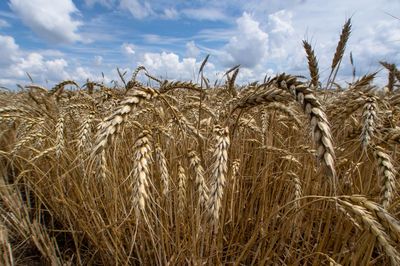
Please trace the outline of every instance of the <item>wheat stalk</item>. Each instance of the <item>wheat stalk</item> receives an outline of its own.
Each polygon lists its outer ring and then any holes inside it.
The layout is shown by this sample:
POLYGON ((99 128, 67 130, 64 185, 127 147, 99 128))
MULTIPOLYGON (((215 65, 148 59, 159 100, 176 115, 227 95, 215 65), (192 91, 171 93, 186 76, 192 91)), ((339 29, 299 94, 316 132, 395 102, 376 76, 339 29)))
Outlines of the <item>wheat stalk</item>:
POLYGON ((8 228, 1 222, 0 223, 0 263, 3 265, 8 266, 12 266, 14 265, 14 261, 12 248, 11 244, 9 240, 8 228))
POLYGON ((311 46, 307 41, 303 40, 303 46, 306 52, 307 56, 309 69, 311 80, 311 85, 315 88, 317 88, 319 85, 319 73, 317 60, 313 50, 311 46))

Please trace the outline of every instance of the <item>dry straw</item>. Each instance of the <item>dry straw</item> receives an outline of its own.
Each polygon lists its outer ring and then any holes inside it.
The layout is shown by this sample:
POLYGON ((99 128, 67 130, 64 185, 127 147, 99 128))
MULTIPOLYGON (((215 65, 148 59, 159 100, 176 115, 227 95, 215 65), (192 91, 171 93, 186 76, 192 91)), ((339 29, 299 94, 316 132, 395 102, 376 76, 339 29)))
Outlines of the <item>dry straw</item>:
POLYGON ((313 49, 307 42, 303 43, 309 63, 310 78, 282 74, 238 87, 239 65, 226 72, 227 82, 218 79, 213 87, 202 71, 209 57, 203 61, 198 78, 199 82, 161 80, 151 75, 142 67, 136 68, 131 79, 125 81, 126 73, 120 73, 122 86, 115 81, 112 88, 90 80, 80 88, 75 81, 63 81, 49 89, 36 85, 21 86, 19 91, 1 90, 0 98, 0 264, 9 265, 228 265, 318 265, 326 263, 345 265, 399 265, 400 221, 397 179, 399 166, 400 106, 398 71, 395 65, 381 62, 390 73, 386 90, 373 84, 376 73, 368 74, 357 80, 335 84, 334 79, 340 65, 351 26, 349 20, 344 27, 334 59, 328 84, 340 88, 334 91, 320 86, 318 78, 318 65, 313 49), (155 83, 157 87, 145 87, 136 78, 142 70, 149 80, 147 84, 155 83), (328 180, 334 185, 335 198, 327 188, 328 180))

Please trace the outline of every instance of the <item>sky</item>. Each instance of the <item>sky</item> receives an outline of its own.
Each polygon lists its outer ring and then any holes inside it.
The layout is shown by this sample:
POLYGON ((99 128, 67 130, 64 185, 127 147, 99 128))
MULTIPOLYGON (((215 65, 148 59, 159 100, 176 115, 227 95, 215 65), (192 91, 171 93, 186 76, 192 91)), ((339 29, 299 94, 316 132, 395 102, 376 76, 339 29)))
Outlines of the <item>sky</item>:
MULTIPOLYGON (((357 77, 379 71, 376 83, 385 85, 388 72, 381 67, 379 60, 400 65, 400 0, 257 0, 222 0, 216 1, 154 0, 1 0, 0 5, 0 85, 13 89, 17 84, 26 85, 31 83, 28 73, 36 84, 50 88, 62 80, 73 79, 82 85, 88 80, 112 85, 115 80, 121 84, 117 68, 129 79, 137 66, 144 66, 150 74, 160 79, 198 81, 198 71, 203 60, 210 53, 210 57, 203 73, 210 81, 223 80, 223 74, 232 67, 240 64, 240 71, 236 82, 245 84, 284 72, 295 75, 308 75, 307 58, 301 42, 306 39, 312 46, 317 57, 322 82, 326 81, 342 27, 349 17, 352 21, 352 31, 336 81, 343 83, 353 81, 349 56, 352 52, 357 77)), ((142 73, 138 79, 145 79, 142 73)))

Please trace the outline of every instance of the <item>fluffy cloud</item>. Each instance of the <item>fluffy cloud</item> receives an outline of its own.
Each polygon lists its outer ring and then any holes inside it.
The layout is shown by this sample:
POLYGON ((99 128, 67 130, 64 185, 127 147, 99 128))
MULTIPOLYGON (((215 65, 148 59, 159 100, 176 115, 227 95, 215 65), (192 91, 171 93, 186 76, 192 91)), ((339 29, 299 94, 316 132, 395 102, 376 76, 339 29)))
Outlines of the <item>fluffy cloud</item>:
POLYGON ((26 73, 29 73, 33 78, 35 82, 43 84, 46 80, 50 80, 56 82, 69 77, 67 70, 68 64, 66 60, 62 58, 46 58, 46 53, 51 55, 58 54, 54 51, 44 51, 42 54, 37 52, 26 52, 20 49, 13 37, 0 35, 0 69, 3 85, 15 85, 8 83, 18 80, 21 82, 25 81, 28 82, 26 73))
POLYGON ((269 15, 266 27, 269 35, 269 51, 267 61, 271 63, 276 63, 278 72, 288 71, 295 72, 294 74, 305 74, 296 72, 302 69, 307 70, 307 67, 305 55, 301 42, 303 38, 300 34, 296 34, 293 21, 293 11, 281 10, 269 15))
POLYGON ((145 66, 149 73, 156 75, 162 76, 163 78, 174 79, 190 80, 195 78, 194 74, 196 71, 196 58, 184 58, 181 60, 179 60, 179 55, 172 53, 161 52, 163 53, 145 53, 137 64, 145 66))
POLYGON ((225 67, 230 67, 239 64, 243 67, 252 68, 263 61, 267 55, 269 38, 267 33, 260 29, 259 22, 255 21, 249 14, 245 13, 237 20, 237 32, 229 41, 229 43, 224 46, 222 54, 219 58, 221 64, 225 67))
POLYGON ((17 62, 18 61, 19 53, 19 48, 12 37, 8 36, 1 36, 0 34, 0 68, 3 67, 8 67, 12 64, 17 62))
POLYGON ((58 81, 65 79, 70 77, 69 76, 66 70, 68 63, 62 58, 50 60, 51 59, 45 59, 41 54, 37 53, 30 53, 24 57, 19 58, 19 63, 15 64, 10 67, 8 72, 10 76, 14 77, 25 78, 26 73, 29 73, 33 78, 35 82, 43 83, 45 80, 58 81))
MULTIPOLYGON (((177 54, 173 53, 161 52, 163 53, 145 53, 137 55, 137 59, 135 61, 137 65, 145 66, 149 73, 155 76, 168 79, 181 80, 195 80, 197 77, 197 73, 199 69, 202 62, 195 59, 197 58, 190 57, 186 57, 180 58, 177 54)), ((204 68, 205 76, 212 78, 216 76, 216 69, 214 63, 208 62, 204 68)))
POLYGON ((72 1, 73 0, 60 0, 56 1, 52 0, 32 0, 28 1, 20 0, 10 0, 9 6, 23 21, 25 25, 26 25, 36 32, 40 36, 53 43, 61 43, 68 42, 70 43, 83 40, 77 32, 79 26, 83 23, 73 19, 71 15, 79 12, 72 1))
POLYGON ((120 8, 125 9, 126 9, 137 19, 142 19, 154 14, 154 12, 149 2, 145 1, 144 2, 139 0, 121 0, 120 4, 120 8))

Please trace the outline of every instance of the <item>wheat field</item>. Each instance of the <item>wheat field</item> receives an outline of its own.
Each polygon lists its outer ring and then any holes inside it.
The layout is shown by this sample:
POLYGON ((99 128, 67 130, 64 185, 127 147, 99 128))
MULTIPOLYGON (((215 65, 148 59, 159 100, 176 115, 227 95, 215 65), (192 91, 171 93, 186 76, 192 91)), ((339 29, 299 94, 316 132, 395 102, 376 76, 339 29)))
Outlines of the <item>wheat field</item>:
POLYGON ((3 89, 0 93, 0 218, 0 261, 4 265, 400 265, 400 200, 398 192, 400 127, 400 73, 394 64, 380 62, 389 79, 385 88, 374 85, 375 72, 341 86, 335 81, 351 30, 350 19, 343 27, 326 84, 322 84, 319 76, 318 61, 310 44, 303 42, 309 67, 309 77, 282 74, 243 86, 234 85, 240 69, 239 65, 227 71, 224 80, 211 85, 203 72, 208 56, 198 71, 199 83, 156 79, 143 67, 138 67, 129 80, 123 73, 119 84, 109 87, 102 83, 89 81, 81 86, 72 80, 62 81, 50 89, 37 85, 27 85, 18 91, 3 89), (139 74, 147 78, 147 82, 137 82, 139 74))

